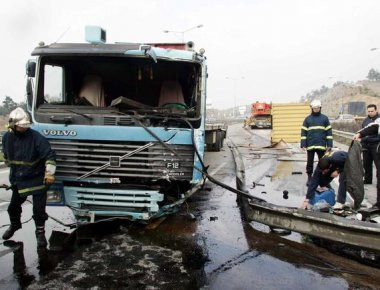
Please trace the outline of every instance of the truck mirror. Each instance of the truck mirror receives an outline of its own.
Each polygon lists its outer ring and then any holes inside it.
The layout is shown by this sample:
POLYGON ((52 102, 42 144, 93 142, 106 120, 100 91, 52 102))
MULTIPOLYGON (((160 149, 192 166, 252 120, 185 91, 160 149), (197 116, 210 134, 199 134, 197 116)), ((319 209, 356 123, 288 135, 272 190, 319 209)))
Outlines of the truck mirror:
POLYGON ((28 111, 31 111, 32 106, 33 102, 33 92, 32 81, 29 77, 27 80, 26 89, 27 103, 27 107, 28 111))
POLYGON ((28 77, 35 77, 36 65, 36 64, 35 60, 31 60, 33 59, 29 60, 28 61, 26 65, 26 73, 28 77))

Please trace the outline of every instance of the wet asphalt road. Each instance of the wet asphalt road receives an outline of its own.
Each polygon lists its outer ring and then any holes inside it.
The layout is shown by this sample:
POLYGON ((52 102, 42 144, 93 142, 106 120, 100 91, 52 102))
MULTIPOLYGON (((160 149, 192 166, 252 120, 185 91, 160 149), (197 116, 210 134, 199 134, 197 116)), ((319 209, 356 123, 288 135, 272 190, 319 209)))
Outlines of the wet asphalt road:
MULTIPOLYGON (((203 189, 197 193, 184 205, 179 213, 169 217, 152 229, 140 225, 124 222, 100 223, 73 232, 49 219, 47 226, 47 238, 51 240, 46 251, 36 251, 33 221, 28 222, 14 236, 15 244, 6 246, 0 242, 0 289, 15 289, 27 287, 31 289, 43 289, 47 288, 62 289, 88 288, 101 289, 316 289, 376 289, 380 283, 380 270, 334 254, 309 242, 297 232, 285 237, 271 233, 265 225, 243 222, 243 214, 236 200, 236 195, 207 181, 203 189)), ((296 203, 303 198, 303 189, 298 185, 304 178, 301 174, 284 180, 290 171, 302 171, 302 163, 283 165, 269 156, 260 156, 250 148, 269 145, 269 130, 245 131, 238 124, 229 128, 228 135, 242 152, 246 169, 247 187, 252 195, 273 196, 262 191, 279 192, 285 187, 290 190, 290 203, 296 203), (249 188, 253 181, 265 185, 249 188)), ((209 166, 209 173, 219 180, 231 186, 236 187, 235 167, 230 149, 225 145, 221 152, 207 152, 205 163, 209 166)), ((68 224, 72 218, 69 210, 59 207, 48 207, 49 214, 64 219, 68 224)), ((0 226, 8 222, 4 204, 0 209, 0 226)), ((31 206, 27 202, 24 206, 23 221, 31 217, 31 206)), ((3 170, 0 174, 0 179, 6 175, 3 170)), ((6 200, 6 194, 1 193, 1 198, 6 200)), ((0 234, 4 233, 5 227, 1 227, 0 234)))

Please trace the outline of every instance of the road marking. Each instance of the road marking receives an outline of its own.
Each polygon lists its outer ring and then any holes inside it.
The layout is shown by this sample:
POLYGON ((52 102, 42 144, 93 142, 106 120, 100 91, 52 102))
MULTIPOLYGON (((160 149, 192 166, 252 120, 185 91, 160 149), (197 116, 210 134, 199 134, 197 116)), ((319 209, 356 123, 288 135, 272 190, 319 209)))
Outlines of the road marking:
POLYGON ((214 170, 210 175, 214 175, 215 174, 227 163, 225 162, 223 163, 214 170))

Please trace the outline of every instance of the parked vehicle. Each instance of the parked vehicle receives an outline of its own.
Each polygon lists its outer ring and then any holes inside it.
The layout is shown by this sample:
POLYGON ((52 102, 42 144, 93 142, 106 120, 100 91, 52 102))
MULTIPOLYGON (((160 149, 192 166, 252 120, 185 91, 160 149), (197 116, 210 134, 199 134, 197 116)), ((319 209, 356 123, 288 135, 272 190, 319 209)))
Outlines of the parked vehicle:
POLYGON ((207 133, 206 134, 205 142, 207 147, 207 150, 212 151, 220 151, 224 144, 224 139, 226 138, 227 130, 227 125, 223 123, 212 123, 214 124, 209 123, 211 124, 206 124, 205 128, 207 133))
POLYGON ((76 43, 72 44, 56 43, 48 45, 41 43, 31 54, 37 58, 27 63, 28 84, 27 89, 27 104, 34 123, 33 128, 48 138, 57 155, 57 181, 48 191, 48 203, 70 206, 78 220, 87 222, 99 217, 122 217, 134 220, 148 220, 175 212, 184 201, 201 186, 203 180, 202 163, 207 135, 205 128, 205 113, 207 68, 203 50, 197 52, 192 49, 192 43, 158 44, 123 43, 105 44, 105 31, 97 27, 88 27, 86 36, 88 43, 76 43))
POLYGON ((248 124, 251 128, 251 129, 258 128, 271 128, 272 126, 271 104, 267 103, 261 103, 257 101, 251 105, 251 115, 248 124))
POLYGON ((340 114, 336 119, 335 121, 338 122, 355 122, 355 118, 354 115, 348 114, 340 114))

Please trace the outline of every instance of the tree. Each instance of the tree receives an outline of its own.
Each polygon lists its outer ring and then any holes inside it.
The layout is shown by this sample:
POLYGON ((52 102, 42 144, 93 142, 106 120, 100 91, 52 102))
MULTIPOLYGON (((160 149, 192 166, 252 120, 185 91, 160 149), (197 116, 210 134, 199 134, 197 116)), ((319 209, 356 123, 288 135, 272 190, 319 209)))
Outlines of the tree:
POLYGON ((375 81, 376 81, 380 80, 380 72, 372 68, 369 71, 367 76, 368 80, 375 81))
POLYGON ((337 87, 337 86, 345 84, 343 81, 336 81, 333 85, 333 87, 337 87))
POLYGON ((318 94, 321 95, 327 92, 329 89, 327 86, 323 85, 321 85, 323 86, 319 89, 318 94))
POLYGON ((16 102, 14 102, 12 98, 10 96, 6 96, 3 102, 3 107, 5 112, 6 111, 8 113, 15 109, 18 106, 16 102))

